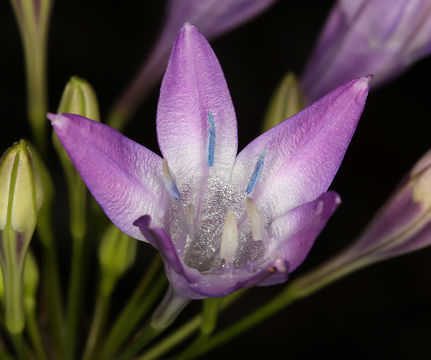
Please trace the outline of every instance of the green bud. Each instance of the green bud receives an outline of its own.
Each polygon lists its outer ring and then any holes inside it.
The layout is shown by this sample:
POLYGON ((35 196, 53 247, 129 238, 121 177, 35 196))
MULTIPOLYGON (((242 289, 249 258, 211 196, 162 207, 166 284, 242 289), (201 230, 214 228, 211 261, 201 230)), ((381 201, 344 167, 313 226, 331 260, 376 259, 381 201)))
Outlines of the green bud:
POLYGON ((117 228, 113 224, 109 225, 102 238, 99 248, 98 254, 100 266, 101 267, 103 292, 105 294, 110 294, 115 283, 133 264, 136 258, 137 244, 136 240, 123 233, 117 228))
POLYGON ((42 203, 43 195, 42 185, 28 146, 23 139, 20 142, 15 144, 7 150, 0 160, 0 230, 4 230, 9 224, 16 233, 23 233, 32 234, 36 225, 37 215, 42 203))
POLYGON ((264 132, 277 125, 288 118, 296 114, 305 108, 306 104, 304 95, 296 78, 293 73, 288 73, 282 80, 278 87, 273 95, 264 120, 263 127, 263 132, 264 132))
POLYGON ((96 93, 90 84, 85 80, 75 76, 70 79, 65 88, 62 96, 57 113, 69 113, 78 114, 93 120, 100 122, 100 115, 96 93))
POLYGON ((24 259, 37 222, 37 215, 42 203, 43 194, 41 182, 30 151, 25 141, 21 140, 6 151, 0 160, 0 262, 3 274, 5 302, 6 326, 11 333, 18 333, 22 331, 25 322, 24 311, 23 278, 24 259))

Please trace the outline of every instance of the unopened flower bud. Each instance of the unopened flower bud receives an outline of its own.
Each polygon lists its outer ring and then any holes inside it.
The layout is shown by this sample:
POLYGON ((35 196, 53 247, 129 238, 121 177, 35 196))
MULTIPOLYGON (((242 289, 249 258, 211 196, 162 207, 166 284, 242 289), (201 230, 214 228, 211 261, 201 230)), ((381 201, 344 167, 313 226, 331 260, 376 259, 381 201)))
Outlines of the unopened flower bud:
POLYGON ((355 242, 341 253, 331 259, 325 264, 294 282, 291 286, 297 294, 306 295, 339 278, 366 266, 392 257, 402 255, 431 245, 431 149, 418 161, 385 204, 377 213, 368 226, 355 242))
POLYGON ((353 252, 362 251, 371 252, 370 257, 367 261, 372 262, 409 252, 422 248, 431 244, 431 149, 420 159, 399 186, 387 202, 377 214, 373 220, 360 237, 352 249, 353 252))
POLYGON ((264 132, 275 126, 304 109, 306 105, 304 96, 299 83, 293 73, 288 73, 284 77, 273 95, 265 117, 262 130, 264 132))
POLYGON ((137 241, 131 238, 122 232, 116 227, 114 225, 110 225, 106 231, 101 241, 98 252, 102 275, 104 279, 102 283, 104 287, 103 292, 106 294, 111 292, 114 284, 133 264, 136 257, 137 245, 137 241))
POLYGON ((15 232, 20 233, 32 234, 36 225, 37 215, 42 203, 43 193, 41 182, 29 149, 25 141, 21 140, 6 151, 0 160, 0 230, 4 231, 7 226, 10 225, 15 232))
POLYGON ((41 182, 29 149, 25 141, 21 140, 6 151, 0 160, 0 263, 2 268, 4 284, 6 327, 12 333, 18 333, 22 331, 25 322, 24 309, 23 280, 24 259, 37 221, 37 215, 42 203, 43 192, 41 182))
POLYGON ((78 114, 93 120, 100 122, 100 116, 98 103, 96 93, 90 84, 85 80, 78 77, 74 76, 68 82, 64 90, 57 113, 69 113, 78 114))

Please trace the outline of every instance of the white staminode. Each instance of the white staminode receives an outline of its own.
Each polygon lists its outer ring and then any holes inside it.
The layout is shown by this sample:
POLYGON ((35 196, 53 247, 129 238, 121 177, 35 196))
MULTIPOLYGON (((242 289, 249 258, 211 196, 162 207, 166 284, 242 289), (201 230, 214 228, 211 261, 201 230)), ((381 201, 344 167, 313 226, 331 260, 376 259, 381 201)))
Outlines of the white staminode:
POLYGON ((226 216, 220 245, 220 258, 228 262, 232 263, 234 259, 237 247, 238 247, 238 234, 237 223, 235 215, 232 211, 229 211, 226 216))
POLYGON ((253 240, 263 240, 265 231, 264 228, 264 224, 263 219, 256 205, 250 197, 247 197, 246 201, 246 205, 247 217, 248 217, 251 229, 252 235, 253 240))

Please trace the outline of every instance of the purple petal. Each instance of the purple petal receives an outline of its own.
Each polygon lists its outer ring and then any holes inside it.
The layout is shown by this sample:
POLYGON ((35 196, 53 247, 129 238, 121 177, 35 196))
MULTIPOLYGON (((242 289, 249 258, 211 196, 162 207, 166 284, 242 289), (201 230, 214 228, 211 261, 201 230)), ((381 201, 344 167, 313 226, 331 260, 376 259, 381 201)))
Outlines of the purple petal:
POLYGON ((266 149, 264 163, 260 178, 257 182, 252 194, 259 208, 271 218, 275 218, 289 210, 315 199, 328 189, 339 167, 363 109, 368 91, 368 84, 368 77, 355 80, 337 89, 301 112, 268 131, 249 144, 238 156, 234 169, 232 178, 245 190, 257 162, 262 153, 266 149))
POLYGON ((341 1, 336 4, 331 13, 308 63, 301 81, 309 101, 314 101, 338 86, 354 78, 368 74, 374 74, 373 87, 382 84, 406 69, 408 65, 431 52, 431 3, 427 0, 394 0, 390 4, 384 0, 341 1))
POLYGON ((198 281, 201 276, 197 270, 188 267, 184 265, 177 252, 168 233, 159 227, 152 225, 150 216, 143 216, 135 221, 134 224, 145 237, 161 254, 164 263, 166 274, 175 292, 176 293, 186 298, 195 299, 199 299, 204 298, 191 289, 190 284, 198 281))
POLYGON ((277 263, 281 262, 286 267, 286 271, 276 271, 263 282, 259 285, 264 286, 276 284, 286 281, 288 274, 294 271, 305 259, 312 247, 316 238, 321 232, 341 201, 337 193, 330 191, 321 195, 318 199, 291 210, 275 219, 268 230, 271 237, 275 239, 271 251, 275 254, 274 269, 280 268, 277 263))
POLYGON ((160 148, 176 178, 180 181, 195 176, 200 176, 203 170, 209 166, 207 145, 211 139, 215 144, 210 150, 213 160, 214 169, 223 177, 229 176, 237 151, 237 127, 235 113, 225 79, 219 63, 214 53, 206 40, 195 27, 189 24, 185 24, 179 33, 173 48, 168 66, 162 82, 157 114, 157 133, 160 148), (215 123, 211 129, 211 117, 215 123))
POLYGON ((131 237, 144 240, 142 233, 132 224, 135 220, 146 214, 151 215, 157 224, 161 224, 167 210, 167 193, 162 182, 161 170, 162 164, 160 157, 144 147, 134 142, 107 126, 78 115, 68 114, 55 115, 49 114, 48 116, 62 144, 90 191, 114 224, 131 237))

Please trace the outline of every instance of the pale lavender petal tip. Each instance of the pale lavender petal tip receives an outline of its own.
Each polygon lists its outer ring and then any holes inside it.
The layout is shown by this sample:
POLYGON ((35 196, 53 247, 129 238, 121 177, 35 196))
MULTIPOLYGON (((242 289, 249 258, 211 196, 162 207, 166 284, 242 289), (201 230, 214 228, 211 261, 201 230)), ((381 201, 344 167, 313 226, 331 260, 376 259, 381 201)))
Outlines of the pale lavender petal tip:
POLYGON ((51 122, 55 121, 55 120, 57 116, 57 114, 52 113, 48 112, 46 115, 46 116, 51 122))

